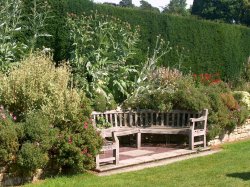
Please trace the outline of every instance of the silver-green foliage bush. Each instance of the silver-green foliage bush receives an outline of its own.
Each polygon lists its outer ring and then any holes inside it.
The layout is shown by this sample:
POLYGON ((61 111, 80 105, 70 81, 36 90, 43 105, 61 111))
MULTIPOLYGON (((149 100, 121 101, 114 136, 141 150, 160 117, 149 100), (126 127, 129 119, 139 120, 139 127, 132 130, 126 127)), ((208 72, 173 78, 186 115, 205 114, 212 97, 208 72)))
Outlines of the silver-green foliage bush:
POLYGON ((90 114, 91 112, 88 99, 84 95, 83 91, 73 88, 70 80, 71 76, 69 68, 66 64, 59 67, 55 67, 52 61, 47 57, 42 54, 37 54, 29 57, 22 61, 18 66, 11 68, 8 74, 1 74, 0 79, 0 98, 2 104, 17 116, 18 124, 12 123, 6 127, 11 127, 11 133, 0 126, 0 134, 6 134, 0 138, 7 143, 0 145, 0 157, 5 159, 7 163, 12 162, 11 166, 14 165, 18 167, 22 173, 33 174, 37 168, 46 168, 52 166, 51 170, 56 170, 59 172, 71 171, 78 172, 94 166, 94 161, 95 155, 99 152, 102 142, 102 140, 90 122, 90 114), (3 150, 9 150, 2 155, 3 150))
POLYGON ((56 68, 50 58, 40 54, 38 55, 33 55, 20 62, 18 66, 12 68, 8 74, 2 74, 0 78, 0 98, 3 105, 8 107, 11 111, 15 111, 20 117, 24 116, 35 110, 41 110, 45 114, 49 115, 53 120, 55 122, 76 121, 79 113, 79 107, 82 105, 85 98, 84 93, 74 88, 68 88, 70 81, 70 75, 69 66, 63 65, 60 67, 56 68))

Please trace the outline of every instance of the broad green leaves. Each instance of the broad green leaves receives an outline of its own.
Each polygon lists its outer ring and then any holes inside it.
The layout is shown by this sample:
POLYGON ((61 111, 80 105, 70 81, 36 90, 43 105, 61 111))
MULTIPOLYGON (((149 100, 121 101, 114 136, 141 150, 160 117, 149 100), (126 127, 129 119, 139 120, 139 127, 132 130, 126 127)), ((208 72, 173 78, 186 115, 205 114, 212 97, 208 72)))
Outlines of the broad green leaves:
POLYGON ((70 63, 75 77, 75 81, 77 85, 86 91, 89 97, 93 98, 96 93, 104 95, 107 99, 114 98, 118 101, 120 97, 126 97, 130 88, 133 87, 134 81, 131 80, 132 74, 137 72, 136 66, 132 65, 128 62, 135 54, 134 50, 139 39, 139 28, 133 28, 127 23, 116 18, 98 14, 99 13, 94 13, 88 16, 84 15, 78 17, 74 14, 68 14, 68 24, 70 28, 70 36, 73 43, 72 53, 70 63))

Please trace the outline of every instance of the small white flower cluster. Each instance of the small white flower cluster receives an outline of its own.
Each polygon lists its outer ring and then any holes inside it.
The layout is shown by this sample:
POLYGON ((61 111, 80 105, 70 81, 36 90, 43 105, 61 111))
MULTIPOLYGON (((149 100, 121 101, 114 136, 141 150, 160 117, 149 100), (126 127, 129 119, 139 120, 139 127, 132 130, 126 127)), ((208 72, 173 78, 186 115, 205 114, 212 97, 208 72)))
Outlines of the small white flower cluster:
POLYGON ((241 102, 245 104, 247 107, 249 111, 250 109, 250 93, 249 93, 245 91, 235 91, 232 93, 237 94, 241 94, 242 97, 241 102))

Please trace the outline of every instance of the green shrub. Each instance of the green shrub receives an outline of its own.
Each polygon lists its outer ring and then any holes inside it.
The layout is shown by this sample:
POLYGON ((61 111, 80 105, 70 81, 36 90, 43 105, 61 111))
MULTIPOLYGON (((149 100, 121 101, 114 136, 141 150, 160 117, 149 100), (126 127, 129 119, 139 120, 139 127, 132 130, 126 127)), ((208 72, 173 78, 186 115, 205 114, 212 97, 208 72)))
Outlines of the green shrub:
POLYGON ((153 109, 163 111, 168 111, 172 109, 172 103, 173 95, 176 90, 176 80, 183 78, 182 74, 179 70, 175 69, 168 68, 158 67, 159 60, 171 50, 168 43, 167 43, 158 36, 153 55, 147 57, 147 59, 138 75, 135 86, 134 85, 133 91, 128 98, 123 104, 125 108, 129 108, 138 109, 136 108, 145 109, 153 109))
POLYGON ((51 118, 53 123, 59 124, 66 123, 69 121, 77 121, 80 112, 79 108, 84 107, 86 111, 90 111, 88 101, 85 97, 83 92, 73 88, 67 88, 70 84, 70 73, 69 68, 65 65, 56 68, 51 60, 47 57, 41 54, 35 54, 20 62, 19 66, 13 68, 8 74, 0 76, 0 98, 3 105, 8 107, 12 111, 16 111, 19 121, 34 110, 40 110, 51 118))
POLYGON ((220 95, 224 103, 227 107, 227 108, 231 110, 235 110, 239 109, 239 105, 238 103, 233 96, 232 93, 223 93, 220 95))
POLYGON ((102 144, 102 139, 96 131, 92 125, 90 121, 86 120, 84 121, 80 121, 76 124, 67 130, 61 131, 58 138, 57 138, 56 142, 51 150, 51 158, 55 164, 58 170, 63 173, 74 172, 78 172, 95 167, 95 156, 98 154, 102 144))
POLYGON ((179 109, 192 110, 199 111, 205 108, 209 109, 210 107, 209 98, 202 92, 202 88, 204 87, 198 88, 196 87, 194 82, 191 76, 186 76, 177 81, 177 90, 174 94, 173 104, 175 109, 179 109))
MULTIPOLYGON (((3 120, 0 122, 6 125, 0 126, 1 141, 0 148, 0 156, 3 163, 11 162, 12 168, 18 168, 22 174, 32 175, 38 169, 48 169, 52 171, 63 172, 70 170, 76 172, 93 167, 95 155, 98 154, 102 144, 102 139, 91 124, 89 119, 91 112, 89 101, 85 96, 83 92, 71 87, 70 79, 71 75, 68 66, 64 65, 59 67, 55 67, 52 61, 47 57, 40 54, 35 54, 24 60, 16 67, 10 70, 8 74, 1 74, 0 79, 0 96, 1 102, 11 111, 15 111, 17 118, 20 123, 15 124, 11 121, 3 120)), ((11 113, 13 119, 16 119, 15 115, 11 113)))
POLYGON ((1 106, 0 111, 0 156, 0 164, 1 166, 5 166, 13 162, 16 158, 16 154, 19 148, 19 144, 18 140, 19 136, 18 132, 18 126, 15 125, 11 115, 1 106))
POLYGON ((36 144, 39 148, 45 152, 52 148, 53 145, 59 132, 59 129, 55 128, 49 117, 44 115, 41 111, 37 111, 39 112, 32 113, 27 116, 24 123, 22 123, 23 129, 23 136, 22 141, 24 142, 28 142, 36 144))
POLYGON ((107 99, 104 95, 96 93, 95 95, 94 93, 94 98, 92 100, 92 104, 93 102, 92 106, 93 110, 101 112, 103 112, 107 110, 113 110, 117 108, 117 105, 115 101, 111 96, 108 101, 107 99))
POLYGON ((18 151, 17 158, 17 164, 20 168, 22 173, 26 175, 32 175, 36 170, 37 169, 43 169, 46 165, 49 159, 48 156, 47 152, 46 152, 40 147, 38 143, 27 143, 29 142, 22 144, 20 151, 18 151))
POLYGON ((108 122, 105 118, 101 117, 102 118, 98 118, 97 121, 96 127, 100 129, 104 128, 108 128, 112 127, 112 124, 108 122))
POLYGON ((145 82, 145 87, 139 93, 137 97, 132 97, 125 102, 124 106, 127 108, 131 107, 135 109, 138 108, 166 111, 173 109, 178 109, 200 111, 205 108, 209 110, 208 121, 208 138, 212 139, 216 136, 227 132, 231 132, 235 127, 243 124, 249 115, 249 112, 242 101, 238 103, 232 94, 231 90, 228 85, 221 81, 211 84, 198 84, 196 79, 189 75, 174 76, 173 73, 168 72, 168 74, 173 76, 161 76, 163 75, 156 77, 154 75, 153 78, 145 82), (171 77, 176 77, 172 79, 171 77))
POLYGON ((237 101, 241 104, 245 105, 249 111, 250 109, 250 96, 249 92, 245 91, 235 91, 234 90, 233 95, 237 101))

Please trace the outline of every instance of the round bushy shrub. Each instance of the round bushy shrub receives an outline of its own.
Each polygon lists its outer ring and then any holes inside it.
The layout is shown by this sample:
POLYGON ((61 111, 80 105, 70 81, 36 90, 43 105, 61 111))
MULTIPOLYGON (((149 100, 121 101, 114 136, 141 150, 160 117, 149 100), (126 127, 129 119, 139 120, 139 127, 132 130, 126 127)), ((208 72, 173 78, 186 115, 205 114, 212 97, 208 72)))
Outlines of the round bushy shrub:
POLYGON ((8 107, 12 111, 14 111, 22 118, 29 113, 35 110, 39 110, 48 115, 53 119, 53 122, 58 123, 62 121, 66 122, 69 121, 74 121, 79 112, 79 106, 82 100, 87 100, 85 97, 83 92, 73 88, 69 88, 71 76, 69 68, 66 64, 56 68, 50 58, 42 54, 36 54, 29 57, 21 62, 20 62, 19 66, 15 67, 7 74, 0 77, 0 98, 3 105, 8 107))
POLYGON ((16 163, 21 172, 26 175, 31 175, 38 169, 44 169, 48 163, 49 159, 49 151, 52 147, 56 139, 59 130, 54 127, 49 117, 45 115, 40 111, 35 112, 31 113, 25 117, 25 121, 19 125, 22 126, 23 134, 20 140, 21 144, 20 149, 17 154, 17 159, 16 163))
POLYGON ((27 175, 31 174, 37 170, 35 169, 41 169, 45 167, 48 161, 48 154, 40 147, 38 143, 27 143, 29 142, 22 144, 22 146, 20 150, 17 155, 17 164, 20 168, 23 174, 27 175))
POLYGON ((19 143, 18 141, 20 129, 18 130, 19 127, 16 125, 14 123, 15 115, 13 120, 13 115, 11 112, 11 116, 1 105, 0 107, 0 165, 5 166, 9 164, 15 160, 17 151, 18 151, 19 147, 19 143))
MULTIPOLYGON (((143 92, 139 92, 138 97, 132 97, 124 103, 124 107, 151 109, 166 111, 173 109, 177 109, 201 111, 205 108, 209 110, 208 121, 208 138, 211 139, 218 135, 232 131, 237 126, 242 125, 249 115, 244 103, 236 100, 232 94, 232 91, 228 85, 220 80, 215 82, 204 84, 199 83, 195 77, 188 75, 183 75, 177 71, 177 74, 169 70, 164 72, 164 74, 154 74, 153 79, 148 79, 144 86, 143 92), (161 76, 166 75, 168 76, 161 76)), ((244 102, 247 103, 247 99, 246 96, 244 102)))
POLYGON ((6 162, 12 159, 21 172, 32 175, 36 169, 50 168, 59 171, 81 171, 94 166, 94 158, 99 151, 102 143, 101 136, 97 133, 89 120, 91 113, 90 103, 83 91, 77 89, 72 86, 70 68, 65 64, 59 67, 55 67, 52 61, 47 57, 42 54, 35 54, 22 61, 18 66, 14 67, 8 73, 0 76, 0 97, 1 101, 10 111, 14 111, 17 116, 18 125, 13 125, 0 129, 0 134, 3 133, 2 142, 7 141, 6 145, 1 143, 0 148, 3 152, 0 156, 6 160, 6 162), (13 132, 7 128, 18 126, 19 128, 13 128, 13 132), (50 166, 57 166, 55 168, 50 166))
POLYGON ((195 83, 192 78, 193 77, 187 76, 184 77, 184 78, 177 80, 177 90, 174 94, 173 104, 175 109, 193 110, 198 111, 199 111, 205 108, 210 109, 210 106, 209 99, 206 94, 203 93, 202 90, 203 87, 196 87, 195 83))
POLYGON ((93 168, 95 164, 95 157, 98 153, 101 147, 102 143, 102 139, 99 135, 95 130, 93 126, 89 120, 85 119, 85 120, 79 122, 75 124, 72 124, 72 126, 66 130, 62 131, 56 141, 53 148, 51 150, 51 157, 55 162, 57 167, 62 173, 69 172, 78 172, 87 169, 93 168))
POLYGON ((103 112, 107 110, 113 110, 117 108, 117 105, 114 99, 115 98, 110 97, 109 100, 102 94, 100 93, 96 93, 95 95, 94 93, 94 98, 92 100, 92 108, 96 111, 103 112))
POLYGON ((248 108, 249 111, 250 109, 250 93, 246 91, 235 91, 234 90, 233 95, 238 102, 244 105, 248 108))
POLYGON ((139 78, 140 82, 133 94, 124 102, 124 107, 127 108, 138 109, 136 108, 145 109, 152 109, 162 111, 167 111, 171 110, 173 106, 172 102, 174 94, 176 90, 176 85, 177 87, 176 80, 184 78, 181 72, 175 69, 165 68, 160 68, 156 67, 157 60, 153 59, 148 59, 148 61, 143 69, 146 72, 141 72, 141 77, 139 78))
POLYGON ((26 118, 25 122, 22 124, 23 126, 24 133, 22 141, 25 141, 33 143, 43 150, 46 151, 51 148, 54 143, 59 132, 60 131, 56 128, 55 128, 48 116, 45 116, 41 111, 39 112, 30 113, 26 118))

